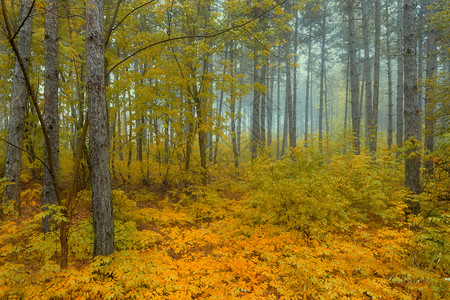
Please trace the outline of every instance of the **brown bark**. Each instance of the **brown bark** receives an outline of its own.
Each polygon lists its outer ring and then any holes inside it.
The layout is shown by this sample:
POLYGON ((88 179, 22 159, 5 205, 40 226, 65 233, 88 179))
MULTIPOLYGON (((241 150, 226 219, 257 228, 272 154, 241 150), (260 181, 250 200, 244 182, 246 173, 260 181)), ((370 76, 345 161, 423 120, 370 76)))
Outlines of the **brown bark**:
MULTIPOLYGON (((420 193, 420 158, 419 151, 420 149, 418 144, 421 138, 421 124, 419 116, 418 95, 417 68, 417 60, 416 56, 417 40, 415 23, 416 17, 416 7, 417 5, 415 0, 405 0, 404 5, 404 93, 405 100, 404 105, 405 139, 408 143, 405 162, 405 186, 415 193, 420 193)), ((409 206, 413 213, 417 214, 420 209, 418 202, 414 202, 409 206)))
MULTIPOLYGON (((45 23, 45 37, 44 41, 45 51, 44 57, 45 63, 44 86, 44 118, 48 132, 53 155, 53 168, 55 172, 54 176, 58 176, 59 142, 59 129, 58 106, 58 28, 58 0, 46 0, 45 23)), ((42 209, 45 210, 47 209, 46 205, 56 205, 58 202, 52 175, 47 168, 44 168, 43 196, 42 203, 42 209)), ((52 215, 48 215, 42 221, 42 230, 44 233, 54 229, 56 224, 52 221, 52 215)), ((49 161, 47 148, 45 154, 45 162, 49 161)))
POLYGON ((94 232, 95 236, 94 243, 94 256, 103 255, 109 255, 114 253, 114 230, 112 200, 111 189, 109 145, 107 114, 107 107, 105 91, 104 45, 103 26, 103 0, 88 0, 86 8, 86 92, 88 105, 89 121, 89 143, 92 172, 91 178, 92 182, 92 192, 93 214, 94 232))
MULTIPOLYGON (((17 50, 22 60, 23 66, 16 55, 16 58, 12 88, 8 129, 8 140, 5 161, 5 171, 4 176, 11 184, 6 186, 3 193, 4 198, 3 203, 6 204, 13 203, 14 209, 20 213, 20 176, 22 161, 22 148, 24 137, 24 133, 25 111, 28 99, 28 91, 26 82, 30 63, 32 28, 32 1, 28 0, 22 0, 20 8, 19 24, 23 24, 19 31, 17 41, 17 50)), ((2 4, 4 6, 3 13, 5 14, 6 6, 2 4)))
POLYGON ((349 44, 348 42, 350 61, 350 73, 351 95, 351 114, 352 118, 353 142, 353 146, 355 154, 360 154, 360 120, 359 95, 358 72, 357 68, 356 45, 356 41, 355 18, 354 14, 355 12, 355 0, 348 0, 348 4, 349 36, 349 44))

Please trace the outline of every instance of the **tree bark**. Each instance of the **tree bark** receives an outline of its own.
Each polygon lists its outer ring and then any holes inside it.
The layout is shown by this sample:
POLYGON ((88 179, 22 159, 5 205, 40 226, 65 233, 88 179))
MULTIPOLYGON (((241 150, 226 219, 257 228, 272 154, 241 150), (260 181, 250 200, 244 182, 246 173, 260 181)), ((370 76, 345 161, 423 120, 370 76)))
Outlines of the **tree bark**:
MULTIPOLYGON (((234 164, 235 168, 239 168, 239 157, 237 141, 236 122, 237 117, 236 114, 236 101, 237 101, 235 88, 234 84, 232 84, 230 92, 230 103, 231 125, 231 135, 233 154, 234 160, 234 164)), ((231 66, 230 75, 233 79, 234 75, 234 47, 233 43, 231 43, 230 50, 230 64, 231 66)))
MULTIPOLYGON (((266 107, 267 91, 266 89, 266 93, 260 93, 261 97, 260 96, 261 101, 260 112, 260 147, 265 147, 266 141, 266 122, 265 124, 266 116, 266 107)), ((266 77, 267 67, 265 64, 263 67, 262 65, 261 75, 260 79, 261 85, 266 85, 266 77)))
MULTIPOLYGON (((416 19, 416 8, 417 4, 415 0, 405 0, 404 5, 404 93, 405 100, 404 107, 405 129, 405 139, 408 143, 408 147, 406 152, 407 156, 405 160, 405 186, 415 193, 420 193, 420 164, 419 145, 421 130, 421 124, 419 116, 418 95, 417 70, 417 61, 416 54, 417 40, 415 23, 416 19)), ((413 213, 417 214, 420 209, 417 201, 409 206, 413 213)))
POLYGON ((324 98, 325 82, 324 84, 325 76, 325 55, 326 49, 325 51, 326 33, 326 23, 327 3, 328 2, 324 1, 322 6, 323 6, 322 26, 321 47, 321 63, 320 80, 320 84, 319 117, 319 150, 322 154, 323 130, 323 124, 324 102, 324 98))
POLYGON ((380 73, 380 59, 381 45, 380 41, 381 33, 381 9, 380 0, 375 0, 375 42, 374 65, 374 74, 373 95, 371 117, 369 129, 369 151, 374 154, 377 150, 378 123, 378 117, 379 95, 380 73))
MULTIPOLYGON (((22 150, 24 135, 24 131, 25 111, 28 99, 28 92, 25 77, 21 68, 20 63, 16 58, 12 88, 9 119, 8 126, 8 141, 5 160, 5 171, 4 176, 12 184, 5 187, 3 196, 4 196, 3 204, 13 203, 14 209, 20 213, 20 176, 22 160, 22 150)), ((21 0, 20 11, 19 24, 23 24, 18 33, 17 47, 25 67, 27 74, 30 64, 31 43, 32 35, 32 0, 21 0)))
POLYGON ((390 48, 391 50, 390 41, 390 34, 389 5, 389 1, 386 1, 385 9, 386 19, 386 36, 387 68, 388 90, 388 124, 387 139, 388 149, 391 149, 393 142, 393 100, 392 95, 393 97, 392 84, 392 66, 390 48))
POLYGON ((92 173, 91 177, 92 183, 93 220, 94 226, 94 256, 102 255, 106 256, 114 253, 114 232, 113 213, 111 189, 109 144, 107 114, 107 107, 105 91, 105 70, 104 65, 105 61, 104 56, 103 16, 104 0, 88 0, 86 8, 86 92, 88 105, 89 121, 89 144, 92 173))
POLYGON ((288 42, 286 45, 286 101, 287 115, 288 119, 284 121, 288 123, 289 143, 289 148, 296 148, 296 139, 295 124, 293 108, 292 88, 292 84, 291 63, 289 51, 290 39, 290 34, 288 38, 288 42))
POLYGON ((372 111, 372 91, 371 68, 371 62, 369 46, 369 22, 368 18, 367 13, 368 8, 366 4, 366 0, 361 0, 362 21, 363 33, 364 62, 365 93, 365 144, 368 149, 370 138, 372 111))
POLYGON ((305 106, 305 119, 304 146, 308 148, 308 141, 309 111, 309 99, 310 91, 309 93, 311 83, 310 82, 311 67, 312 55, 312 24, 311 21, 309 25, 308 44, 308 48, 307 69, 306 85, 305 106))
POLYGON ((348 0, 348 7, 349 41, 348 45, 349 49, 350 65, 350 74, 351 96, 351 112, 352 120, 353 142, 353 146, 355 154, 360 155, 360 122, 359 93, 358 73, 357 64, 356 46, 357 44, 356 40, 355 19, 355 0, 348 0))
POLYGON ((397 3, 397 81, 396 118, 396 144, 398 148, 402 148, 403 144, 403 81, 404 72, 403 67, 403 27, 402 0, 398 0, 397 3))
MULTIPOLYGON (((427 35, 427 55, 426 74, 426 78, 427 82, 425 96, 425 140, 424 142, 425 150, 431 154, 434 150, 434 130, 435 122, 434 111, 435 107, 432 99, 431 88, 427 83, 433 79, 436 73, 437 63, 437 49, 436 36, 437 34, 435 29, 429 28, 427 35)), ((428 173, 432 173, 433 167, 433 162, 431 158, 425 160, 425 167, 428 173)), ((433 7, 436 1, 434 0, 429 5, 433 7)), ((430 12, 431 15, 434 12, 430 12)))
MULTIPOLYGON (((46 0, 45 22, 44 57, 45 64, 44 85, 44 117, 52 150, 54 175, 58 177, 59 141, 58 94, 58 4, 58 0, 46 0)), ((58 201, 53 180, 52 175, 48 169, 44 167, 43 197, 42 202, 42 209, 45 210, 47 209, 46 205, 56 205, 58 201)), ((55 229, 56 222, 52 222, 52 216, 48 215, 42 221, 42 230, 44 233, 55 229)), ((48 152, 46 148, 45 155, 45 161, 49 163, 48 152)))
POLYGON ((251 147, 250 145, 252 161, 257 157, 257 150, 259 145, 260 139, 260 97, 261 97, 259 88, 260 82, 259 74, 258 69, 258 59, 257 54, 255 49, 253 73, 254 80, 253 99, 253 104, 251 132, 251 147))

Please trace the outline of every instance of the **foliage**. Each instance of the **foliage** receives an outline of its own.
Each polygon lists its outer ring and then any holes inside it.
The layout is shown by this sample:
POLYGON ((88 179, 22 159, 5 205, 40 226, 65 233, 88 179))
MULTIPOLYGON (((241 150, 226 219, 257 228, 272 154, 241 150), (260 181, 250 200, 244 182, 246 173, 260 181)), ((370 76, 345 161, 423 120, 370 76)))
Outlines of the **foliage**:
POLYGON ((395 227, 400 226, 404 217, 404 194, 401 188, 400 175, 395 169, 396 165, 389 156, 374 162, 371 157, 361 156, 331 157, 330 163, 326 163, 324 157, 306 148, 295 148, 291 158, 275 162, 265 159, 255 165, 249 175, 250 188, 252 193, 247 202, 253 212, 247 214, 250 221, 259 224, 271 223, 302 231, 307 235, 322 236, 330 232, 350 230, 363 224, 368 225, 382 223, 395 227))
MULTIPOLYGON (((27 221, 2 222, 0 229, 0 297, 15 297, 27 299, 139 299, 143 298, 160 299, 262 299, 363 299, 435 299, 448 297, 449 258, 448 223, 448 175, 435 173, 441 181, 434 181, 417 200, 421 202, 423 214, 416 216, 408 215, 407 223, 404 212, 406 195, 401 185, 401 174, 394 158, 389 153, 374 161, 370 156, 336 155, 329 161, 312 150, 296 148, 292 157, 279 161, 260 158, 249 167, 247 175, 239 177, 222 171, 222 180, 208 187, 192 187, 188 189, 174 189, 169 193, 159 196, 145 189, 126 191, 117 189, 113 192, 117 253, 111 256, 92 259, 93 233, 91 218, 75 219, 70 235, 70 261, 68 269, 61 269, 56 262, 59 246, 56 234, 40 234, 40 215, 27 221)), ((89 199, 89 193, 81 193, 80 206, 89 199)))

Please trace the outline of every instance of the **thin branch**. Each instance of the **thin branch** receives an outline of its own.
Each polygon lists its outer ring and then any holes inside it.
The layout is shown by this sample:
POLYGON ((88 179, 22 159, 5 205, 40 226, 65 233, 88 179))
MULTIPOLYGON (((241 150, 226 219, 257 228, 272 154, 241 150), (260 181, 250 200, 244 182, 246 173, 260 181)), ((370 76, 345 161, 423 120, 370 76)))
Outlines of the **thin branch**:
MULTIPOLYGON (((28 18, 30 17, 35 5, 35 0, 33 0, 33 1, 29 10, 26 17, 23 20, 19 27, 16 31, 12 37, 13 41, 15 39, 20 30, 24 25, 28 18)), ((8 37, 9 39, 9 36, 8 37)))
POLYGON ((150 48, 154 46, 168 42, 179 40, 187 39, 198 38, 206 39, 215 37, 233 30, 241 28, 247 25, 271 11, 277 7, 287 2, 289 0, 285 0, 271 7, 265 11, 253 18, 247 21, 237 25, 232 26, 223 30, 221 30, 211 34, 196 35, 192 35, 182 36, 170 38, 164 40, 158 41, 140 48, 121 60, 119 62, 112 66, 110 70, 106 72, 106 76, 110 74, 114 69, 128 60, 141 52, 150 48))
POLYGON ((151 0, 133 9, 122 18, 112 29, 113 30, 114 30, 121 25, 122 22, 129 16, 137 10, 145 6, 154 2, 155 2, 155 0, 151 0))
POLYGON ((22 148, 14 144, 13 144, 6 140, 0 137, 0 141, 2 141, 11 146, 17 149, 30 155, 34 158, 40 161, 49 172, 50 172, 50 169, 46 163, 40 158, 36 155, 34 154, 30 151, 22 148))
POLYGON ((117 17, 118 12, 121 4, 123 0, 117 0, 117 3, 114 11, 113 16, 111 20, 107 30, 105 34, 105 42, 104 40, 105 49, 108 44, 110 37, 112 33, 114 24, 117 17))

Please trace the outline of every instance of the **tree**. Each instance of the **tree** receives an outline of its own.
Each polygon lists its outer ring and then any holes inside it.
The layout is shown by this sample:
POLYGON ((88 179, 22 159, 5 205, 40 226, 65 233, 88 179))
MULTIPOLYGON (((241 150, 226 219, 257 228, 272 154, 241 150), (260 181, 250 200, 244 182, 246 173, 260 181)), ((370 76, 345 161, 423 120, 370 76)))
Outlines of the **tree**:
MULTIPOLYGON (((404 3, 404 89, 404 97, 405 141, 408 143, 406 151, 405 167, 405 186, 415 193, 420 193, 420 165, 419 146, 421 130, 421 124, 419 116, 418 94, 417 71, 417 60, 416 55, 417 41, 415 25, 416 15, 416 7, 417 5, 415 0, 405 0, 404 3)), ((420 209, 417 202, 410 207, 413 213, 418 213, 420 209)))
MULTIPOLYGON (((430 25, 428 29, 427 38, 427 53, 426 76, 425 108, 425 136, 424 145, 426 150, 431 154, 434 150, 434 132, 435 122, 433 114, 435 109, 434 104, 432 100, 432 90, 430 84, 434 78, 436 74, 437 60, 437 45, 436 40, 437 30, 430 25)), ((433 162, 430 158, 425 161, 425 167, 430 174, 433 168, 433 162)), ((434 7, 436 1, 431 1, 431 7, 434 7)), ((431 16, 435 10, 430 10, 430 14, 431 16)))
MULTIPOLYGON (((22 148, 24 137, 25 108, 28 101, 28 91, 26 82, 26 78, 30 64, 33 12, 34 8, 31 0, 22 0, 20 5, 19 22, 17 49, 20 55, 22 63, 17 56, 16 58, 12 88, 9 119, 8 126, 8 137, 7 150, 5 160, 5 171, 4 175, 11 184, 5 187, 3 204, 8 204, 13 203, 14 209, 20 213, 20 176, 22 161, 22 148), (23 65, 27 74, 23 73, 21 62, 23 65)), ((3 14, 7 13, 3 10, 3 14)))
POLYGON ((403 56, 403 31, 402 0, 397 0, 397 25, 396 29, 397 33, 397 80, 396 117, 396 144, 399 149, 403 146, 403 95, 404 91, 403 84, 404 69, 403 56))
POLYGON ((355 0, 348 0, 347 5, 348 18, 349 34, 348 49, 350 60, 350 64, 351 106, 351 110, 353 138, 353 146, 355 154, 360 154, 360 109, 358 95, 359 97, 358 71, 357 67, 356 44, 355 16, 355 0))
POLYGON ((373 95, 369 128, 369 151, 374 154, 377 150, 378 121, 379 98, 380 82, 380 62, 381 42, 380 44, 381 36, 381 9, 380 0, 375 0, 375 39, 374 68, 374 76, 373 91, 373 95))
MULTIPOLYGON (((44 41, 45 51, 44 58, 45 62, 44 91, 44 117, 50 142, 52 149, 53 159, 52 159, 55 176, 58 176, 59 142, 58 97, 58 7, 58 0, 47 0, 45 14, 45 37, 44 41)), ((56 205, 58 202, 52 175, 48 168, 44 168, 43 198, 42 201, 43 210, 47 209, 46 205, 56 205)), ((51 215, 47 215, 42 221, 42 230, 44 233, 52 230, 51 225, 51 215)), ((45 161, 49 162, 48 152, 46 149, 45 154, 45 161)))
POLYGON ((105 90, 105 61, 104 57, 105 48, 105 44, 103 32, 103 18, 104 0, 88 0, 86 8, 86 96, 88 105, 89 123, 89 146, 92 171, 91 175, 92 187, 93 218, 95 239, 94 240, 94 255, 109 255, 114 253, 114 233, 113 212, 111 190, 109 143, 106 99, 105 90))
POLYGON ((392 88, 392 63, 391 56, 390 31, 389 5, 389 1, 386 1, 385 9, 386 21, 386 42, 387 64, 387 69, 388 91, 388 120, 387 139, 388 149, 391 149, 393 142, 393 101, 392 97, 393 93, 392 88))
POLYGON ((323 4, 322 29, 321 42, 321 57, 320 80, 320 93, 319 116, 319 149, 322 153, 323 126, 324 101, 325 95, 325 56, 326 48, 325 50, 326 44, 326 30, 327 8, 327 1, 324 1, 323 4))
POLYGON ((365 144, 368 148, 370 138, 372 111, 372 91, 371 68, 371 63, 369 45, 369 22, 367 14, 368 14, 368 9, 367 5, 366 0, 361 0, 362 21, 363 35, 364 61, 364 79, 365 87, 364 85, 365 99, 365 144))

